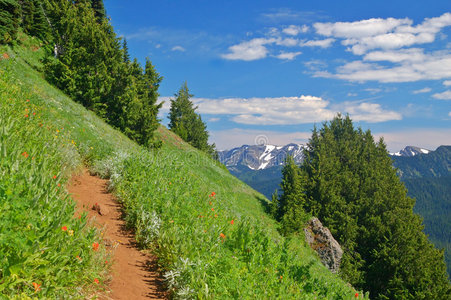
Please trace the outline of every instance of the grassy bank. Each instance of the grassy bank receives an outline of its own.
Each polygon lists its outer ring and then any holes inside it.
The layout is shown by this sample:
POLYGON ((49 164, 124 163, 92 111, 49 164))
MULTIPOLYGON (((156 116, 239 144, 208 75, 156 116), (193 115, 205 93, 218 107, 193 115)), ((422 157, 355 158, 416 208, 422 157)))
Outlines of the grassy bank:
POLYGON ((0 193, 1 231, 0 258, 0 292, 8 296, 19 295, 55 297, 61 295, 83 296, 83 292, 95 286, 94 279, 105 282, 108 266, 102 264, 103 246, 97 251, 93 251, 92 244, 100 240, 96 231, 87 227, 85 218, 73 218, 74 207, 63 185, 71 173, 84 164, 100 175, 111 179, 111 189, 123 204, 128 225, 135 230, 137 240, 143 248, 150 248, 158 257, 168 287, 175 298, 226 299, 354 299, 356 291, 326 269, 301 237, 284 238, 277 233, 277 225, 264 211, 266 199, 230 174, 224 167, 190 146, 161 126, 158 132, 164 146, 156 152, 141 148, 46 82, 40 72, 41 66, 39 60, 43 53, 36 41, 23 37, 21 46, 13 48, 0 48, 0 55, 5 52, 9 58, 0 60, 0 92, 1 96, 0 127, 1 164, 0 193), (33 283, 42 284, 36 292, 33 283))

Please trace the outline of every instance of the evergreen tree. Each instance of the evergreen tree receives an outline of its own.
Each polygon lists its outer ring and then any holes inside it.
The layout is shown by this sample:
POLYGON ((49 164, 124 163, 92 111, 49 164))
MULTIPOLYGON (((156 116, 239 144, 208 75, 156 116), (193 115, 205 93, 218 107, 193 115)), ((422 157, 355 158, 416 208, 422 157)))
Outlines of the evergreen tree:
POLYGON ((277 219, 281 221, 283 233, 288 234, 296 231, 303 227, 305 219, 304 207, 305 203, 305 194, 303 193, 304 185, 303 179, 299 168, 295 163, 293 158, 291 155, 287 155, 284 166, 282 170, 282 182, 281 184, 282 194, 279 200, 279 206, 277 219))
POLYGON ((96 18, 97 18, 98 22, 102 22, 106 17, 106 13, 104 5, 103 0, 91 0, 91 5, 94 10, 96 18))
POLYGON ((276 189, 273 193, 271 198, 271 202, 269 206, 269 212, 272 217, 278 221, 280 221, 279 216, 279 199, 278 190, 276 189))
POLYGON ((208 139, 209 135, 206 129, 206 125, 202 120, 200 115, 195 112, 196 108, 190 100, 193 95, 189 93, 186 81, 175 95, 176 98, 171 100, 170 112, 168 117, 170 121, 169 126, 170 130, 178 135, 193 146, 214 156, 216 152, 215 149, 215 145, 208 145, 208 139))
POLYGON ((383 141, 375 142, 370 131, 355 130, 349 117, 339 115, 330 122, 325 124, 321 130, 315 130, 304 153, 305 159, 301 168, 307 179, 305 185, 306 200, 305 208, 313 214, 317 215, 329 229, 345 250, 341 266, 341 273, 344 278, 357 288, 369 291, 373 299, 449 299, 451 294, 442 252, 435 249, 424 234, 421 218, 413 212, 414 200, 407 197, 405 188, 397 176, 383 141))
POLYGON ((123 51, 123 62, 127 64, 130 62, 130 58, 129 51, 127 43, 127 40, 124 38, 122 47, 123 51))
POLYGON ((19 3, 15 0, 0 0, 0 44, 9 43, 13 41, 16 37, 20 21, 20 8, 19 3))
POLYGON ((34 36, 38 37, 44 40, 48 39, 50 36, 50 31, 48 23, 45 16, 42 4, 40 0, 19 0, 20 5, 21 9, 22 21, 22 27, 25 33, 34 36))

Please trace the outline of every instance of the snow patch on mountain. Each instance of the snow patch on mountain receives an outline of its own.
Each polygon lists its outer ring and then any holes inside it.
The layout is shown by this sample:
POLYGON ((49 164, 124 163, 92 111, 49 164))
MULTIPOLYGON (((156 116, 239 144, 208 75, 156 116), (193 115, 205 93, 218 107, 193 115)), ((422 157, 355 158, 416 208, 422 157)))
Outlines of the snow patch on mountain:
POLYGON ((408 146, 398 152, 394 153, 390 153, 391 156, 406 157, 412 157, 421 154, 428 154, 432 151, 430 150, 421 148, 413 146, 408 146))

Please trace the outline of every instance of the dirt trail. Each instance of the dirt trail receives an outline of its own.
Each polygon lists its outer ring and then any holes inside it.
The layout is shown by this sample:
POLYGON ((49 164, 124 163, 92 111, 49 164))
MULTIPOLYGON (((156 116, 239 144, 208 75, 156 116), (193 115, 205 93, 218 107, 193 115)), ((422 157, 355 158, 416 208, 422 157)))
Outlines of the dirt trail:
POLYGON ((131 233, 125 229, 125 222, 122 220, 120 206, 111 194, 107 193, 107 181, 91 175, 85 169, 81 175, 74 176, 68 186, 68 190, 77 204, 77 215, 84 211, 88 211, 89 217, 95 219, 95 224, 100 228, 105 228, 104 237, 106 244, 117 245, 113 255, 112 280, 109 286, 110 292, 106 293, 102 298, 107 299, 165 299, 165 293, 162 287, 162 283, 157 271, 157 267, 155 258, 138 250, 135 245, 136 243, 131 233), (97 211, 92 209, 94 205, 97 207, 97 211))

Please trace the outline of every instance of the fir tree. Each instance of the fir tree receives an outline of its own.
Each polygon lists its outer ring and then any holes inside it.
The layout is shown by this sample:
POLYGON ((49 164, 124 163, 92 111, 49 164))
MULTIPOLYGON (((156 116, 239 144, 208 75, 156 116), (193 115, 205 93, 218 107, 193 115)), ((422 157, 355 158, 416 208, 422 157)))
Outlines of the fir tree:
POLYGON ((106 18, 106 13, 104 5, 103 0, 91 0, 91 5, 94 10, 96 18, 97 18, 98 22, 102 23, 101 22, 106 18))
POLYGON ((0 44, 12 42, 16 37, 20 21, 20 8, 19 3, 15 0, 0 0, 0 44))
POLYGON ((196 108, 190 100, 193 95, 189 93, 186 81, 175 95, 176 98, 171 100, 170 112, 168 117, 170 121, 169 126, 170 130, 178 135, 193 146, 214 156, 215 156, 215 145, 208 145, 208 139, 209 135, 205 124, 202 120, 200 115, 195 112, 196 108))
POLYGON ((375 142, 370 131, 364 132, 360 129, 354 129, 351 119, 339 115, 330 122, 325 124, 321 130, 315 130, 304 153, 305 159, 301 169, 307 178, 305 186, 306 200, 305 209, 320 218, 324 225, 328 227, 345 250, 340 271, 343 277, 357 288, 369 291, 373 299, 450 299, 450 287, 443 258, 443 252, 435 249, 423 232, 421 218, 413 212, 414 200, 407 197, 405 188, 397 176, 383 140, 375 142))
POLYGON ((127 41, 124 37, 122 48, 123 52, 123 62, 127 64, 130 62, 130 58, 129 51, 127 43, 127 41))
POLYGON ((296 165, 292 156, 288 155, 286 158, 284 166, 282 170, 282 182, 281 184, 282 194, 279 200, 278 218, 277 219, 281 221, 283 233, 288 234, 296 231, 303 227, 303 224, 305 220, 304 206, 305 202, 305 195, 303 191, 304 182, 301 176, 299 167, 296 165))

